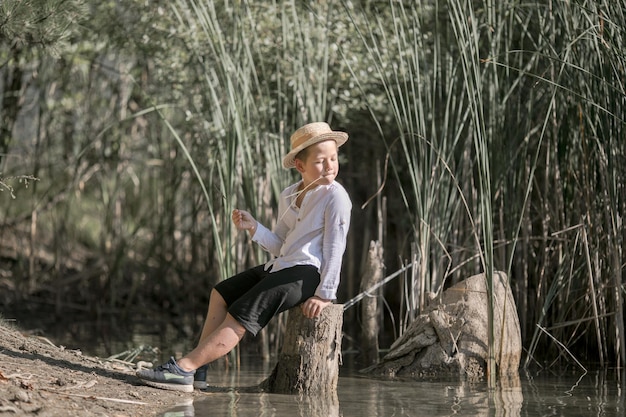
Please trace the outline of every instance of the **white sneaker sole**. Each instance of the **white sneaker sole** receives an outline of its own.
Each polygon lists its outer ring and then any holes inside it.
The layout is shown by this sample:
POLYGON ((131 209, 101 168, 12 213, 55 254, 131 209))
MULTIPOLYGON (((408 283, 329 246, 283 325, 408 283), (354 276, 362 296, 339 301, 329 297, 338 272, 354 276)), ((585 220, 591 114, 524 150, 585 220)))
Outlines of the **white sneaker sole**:
POLYGON ((190 393, 194 391, 194 386, 192 385, 175 384, 167 383, 163 383, 142 379, 141 380, 143 383, 149 386, 162 389, 167 390, 182 392, 186 392, 190 393))

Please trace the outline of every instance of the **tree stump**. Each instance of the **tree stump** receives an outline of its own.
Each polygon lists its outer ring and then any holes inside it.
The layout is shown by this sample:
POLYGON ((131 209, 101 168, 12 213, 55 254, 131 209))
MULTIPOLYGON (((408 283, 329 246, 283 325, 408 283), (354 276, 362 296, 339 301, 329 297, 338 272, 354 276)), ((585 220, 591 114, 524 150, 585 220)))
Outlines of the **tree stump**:
MULTIPOLYGON (((363 371, 368 373, 390 377, 412 377, 418 379, 460 377, 476 380, 481 379, 487 375, 488 343, 488 305, 486 281, 484 274, 478 274, 464 280, 445 290, 440 297, 434 298, 421 315, 416 318, 399 339, 395 341, 380 363, 363 371)), ((521 334, 517 310, 507 276, 504 272, 494 271, 494 346, 499 378, 517 377, 522 350, 521 334)))
POLYGON ((320 317, 313 319, 306 318, 298 307, 289 310, 284 341, 277 363, 269 377, 259 385, 261 389, 268 392, 285 394, 318 395, 333 397, 336 393, 341 357, 341 347, 343 316, 343 304, 334 304, 324 308, 320 317))
MULTIPOLYGON (((369 294, 361 302, 361 323, 362 332, 361 336, 362 358, 363 365, 369 366, 377 363, 379 359, 379 342, 378 344, 380 308, 376 294, 369 294)), ((383 278, 383 248, 379 241, 371 241, 366 265, 366 269, 361 281, 360 291, 364 292, 378 284, 383 278)))

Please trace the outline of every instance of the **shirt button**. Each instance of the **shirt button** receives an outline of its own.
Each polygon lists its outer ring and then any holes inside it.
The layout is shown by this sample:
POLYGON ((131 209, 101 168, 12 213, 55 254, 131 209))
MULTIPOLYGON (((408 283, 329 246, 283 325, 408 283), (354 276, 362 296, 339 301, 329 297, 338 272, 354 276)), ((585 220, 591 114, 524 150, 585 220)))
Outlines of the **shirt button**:
POLYGON ((297 218, 298 223, 300 221, 302 220, 299 218, 297 218))

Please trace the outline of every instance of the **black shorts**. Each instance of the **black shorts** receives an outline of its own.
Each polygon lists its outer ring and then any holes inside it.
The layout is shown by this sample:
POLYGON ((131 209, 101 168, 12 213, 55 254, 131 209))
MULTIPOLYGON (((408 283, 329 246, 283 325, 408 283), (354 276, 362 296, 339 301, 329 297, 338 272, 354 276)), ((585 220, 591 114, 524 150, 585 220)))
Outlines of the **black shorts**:
POLYGON ((299 305, 314 295, 320 281, 320 276, 316 267, 309 265, 299 265, 274 272, 264 271, 264 265, 260 265, 233 276, 217 284, 215 288, 224 299, 228 307, 228 311, 246 330, 255 335, 268 324, 272 318, 282 312, 299 305))

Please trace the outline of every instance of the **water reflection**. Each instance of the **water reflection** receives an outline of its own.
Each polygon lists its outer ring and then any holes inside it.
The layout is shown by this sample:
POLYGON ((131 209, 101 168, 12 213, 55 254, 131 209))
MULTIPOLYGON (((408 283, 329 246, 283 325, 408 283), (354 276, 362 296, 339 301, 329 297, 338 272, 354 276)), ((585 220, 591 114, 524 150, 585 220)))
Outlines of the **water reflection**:
POLYGON ((622 416, 626 415, 624 388, 625 371, 603 370, 582 374, 557 370, 560 374, 552 370, 550 375, 541 374, 537 375, 525 374, 522 378, 527 399, 524 404, 525 415, 548 415, 580 417, 622 416))
POLYGON ((511 376, 500 378, 497 389, 490 393, 493 399, 493 405, 489 407, 494 411, 493 415, 499 417, 520 416, 524 399, 521 382, 519 375, 511 376))
POLYGON ((417 381, 379 381, 360 378, 351 380, 340 379, 339 388, 340 416, 366 415, 379 416, 472 416, 520 416, 523 400, 521 386, 509 383, 505 385, 500 385, 495 391, 489 391, 484 383, 417 381))
POLYGON ((247 393, 232 392, 224 394, 209 394, 206 400, 195 401, 195 416, 221 416, 238 417, 257 416, 330 417, 340 417, 338 397, 329 398, 300 397, 292 395, 257 393, 247 393))
POLYGON ((192 398, 188 400, 190 401, 183 402, 164 412, 161 416, 166 417, 195 417, 195 409, 192 398))
POLYGON ((221 394, 207 394, 207 398, 194 403, 180 404, 160 414, 164 417, 220 416, 240 417, 251 416, 284 416, 313 417, 339 417, 339 403, 336 395, 331 399, 260 393, 240 393, 236 391, 232 391, 221 394))
POLYGON ((313 398, 254 392, 244 387, 257 385, 264 378, 264 374, 259 372, 239 372, 226 375, 211 375, 213 388, 190 406, 178 406, 159 415, 171 417, 176 416, 289 417, 336 417, 369 416, 376 417, 399 416, 425 416, 429 417, 458 416, 501 417, 553 416, 582 417, 615 417, 625 415, 624 392, 624 373, 599 372, 586 374, 572 373, 563 375, 545 374, 523 374, 518 378, 501 380, 496 390, 488 390, 485 383, 416 381, 391 381, 366 378, 356 375, 342 375, 339 380, 337 395, 330 398, 313 398))

